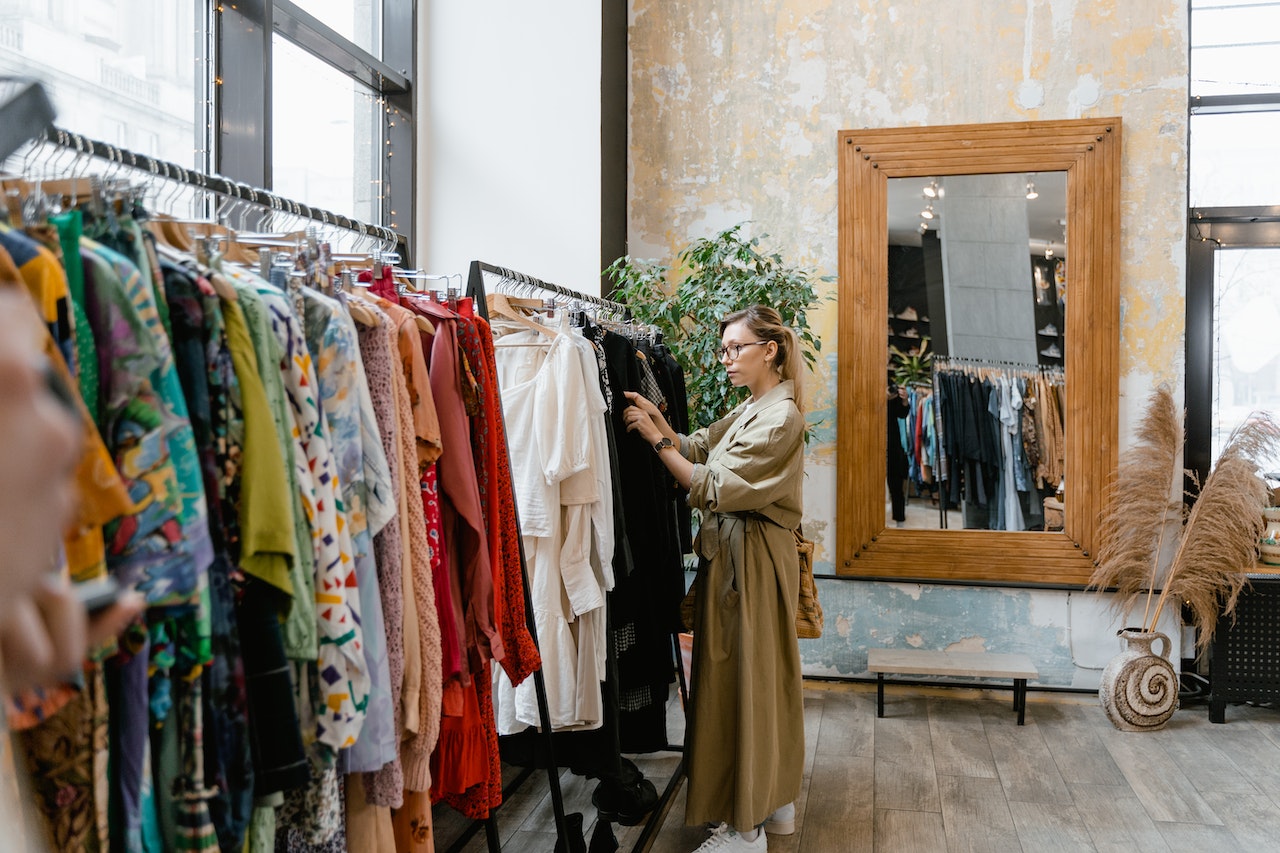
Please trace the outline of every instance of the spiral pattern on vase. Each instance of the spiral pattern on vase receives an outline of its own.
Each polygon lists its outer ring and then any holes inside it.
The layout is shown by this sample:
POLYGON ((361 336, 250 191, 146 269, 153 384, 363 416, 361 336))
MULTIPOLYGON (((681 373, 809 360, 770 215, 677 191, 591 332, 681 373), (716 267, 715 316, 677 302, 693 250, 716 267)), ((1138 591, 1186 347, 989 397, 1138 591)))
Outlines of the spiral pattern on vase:
POLYGON ((1154 654, 1133 657, 1125 662, 1114 679, 1109 704, 1104 705, 1109 716, 1113 714, 1129 726, 1138 729, 1156 728, 1166 724, 1178 707, 1178 682, 1176 674, 1170 662, 1154 654))

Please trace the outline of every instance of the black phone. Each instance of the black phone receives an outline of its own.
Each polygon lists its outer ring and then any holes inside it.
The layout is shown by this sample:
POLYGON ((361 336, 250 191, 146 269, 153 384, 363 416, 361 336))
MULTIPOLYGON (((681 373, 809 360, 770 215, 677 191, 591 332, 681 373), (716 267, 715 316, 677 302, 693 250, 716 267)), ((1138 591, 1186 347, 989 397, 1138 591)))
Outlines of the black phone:
POLYGON ((124 594, 124 588, 113 576, 100 579, 74 584, 72 588, 76 596, 90 616, 102 611, 114 604, 124 594))
POLYGON ((888 395, 896 395, 898 391, 898 386, 894 381, 890 381, 888 385, 888 395))
POLYGON ((47 389, 55 399, 71 413, 78 414, 78 408, 75 393, 56 369, 46 361, 42 368, 43 377, 47 389))

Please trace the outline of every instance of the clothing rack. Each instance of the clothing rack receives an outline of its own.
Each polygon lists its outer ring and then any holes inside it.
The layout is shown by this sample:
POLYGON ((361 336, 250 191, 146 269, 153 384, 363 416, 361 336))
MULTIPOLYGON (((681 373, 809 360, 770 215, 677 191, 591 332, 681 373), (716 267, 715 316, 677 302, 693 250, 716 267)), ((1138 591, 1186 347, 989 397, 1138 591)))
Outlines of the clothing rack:
MULTIPOLYGON (((569 299, 592 304, 621 316, 624 322, 633 319, 629 307, 624 304, 602 297, 590 295, 516 271, 476 260, 471 263, 468 280, 468 296, 477 292, 484 295, 483 273, 487 272, 502 278, 559 295, 569 299)), ((487 319, 487 306, 482 315, 487 319)))
MULTIPOLYGON (((554 759, 552 728, 543 672, 541 666, 533 674, 541 731, 547 752, 548 762, 547 771, 558 841, 557 849, 570 853, 586 850, 585 840, 580 836, 572 837, 559 780, 559 770, 554 759)), ((520 565, 522 576, 526 623, 535 646, 538 642, 526 557, 523 545, 523 537, 518 537, 520 565)), ((483 278, 477 261, 472 263, 466 295, 473 298, 473 309, 488 322, 488 315, 483 278)), ((489 853, 498 853, 502 848, 498 835, 495 815, 492 810, 484 820, 489 853)), ((525 770, 510 788, 516 788, 532 775, 532 771, 525 770)), ((454 846, 459 847, 474 833, 475 824, 454 846)), ((519 509, 517 505, 514 510, 517 529, 519 529, 519 509)), ((511 790, 504 788, 502 801, 506 802, 511 790)), ((499 405, 499 417, 503 418, 505 433, 505 417, 499 405)), ((495 267, 489 271, 502 275, 495 267)))
POLYGON ((1044 365, 1032 363, 954 356, 933 355, 932 364, 935 371, 951 369, 962 369, 966 367, 991 368, 1046 373, 1062 372, 1063 368, 1058 365, 1044 365))
MULTIPOLYGON (((484 276, 485 272, 510 280, 555 293, 566 298, 594 304, 607 310, 621 313, 626 322, 633 318, 627 306, 606 298, 593 296, 510 269, 476 260, 470 264, 466 296, 473 298, 474 308, 488 321, 484 276)), ((678 790, 686 772, 685 760, 682 756, 675 771, 654 807, 633 849, 633 853, 646 850, 669 811, 670 801, 678 790)), ((567 826, 552 745, 550 725, 543 725, 546 741, 548 768, 558 836, 563 847, 557 845, 557 851, 584 850, 581 839, 569 840, 567 826)), ((536 643, 524 548, 520 541, 521 570, 525 580, 526 607, 530 629, 536 643)), ((550 717, 541 670, 533 674, 539 680, 535 682, 540 717, 545 721, 550 717)), ((674 657, 681 694, 687 708, 688 700, 677 638, 673 635, 674 657)), ((682 751, 681 747, 669 745, 669 750, 682 751)), ((531 774, 526 771, 521 780, 531 774)), ((494 850, 491 835, 490 850, 494 850)))
POLYGON ((95 157, 125 168, 136 170, 175 183, 255 206, 274 213, 286 213, 328 226, 343 229, 380 242, 389 250, 408 244, 406 238, 393 230, 382 226, 370 224, 284 197, 222 176, 203 173, 112 145, 54 126, 49 126, 33 141, 37 147, 45 145, 74 150, 83 156, 95 157))

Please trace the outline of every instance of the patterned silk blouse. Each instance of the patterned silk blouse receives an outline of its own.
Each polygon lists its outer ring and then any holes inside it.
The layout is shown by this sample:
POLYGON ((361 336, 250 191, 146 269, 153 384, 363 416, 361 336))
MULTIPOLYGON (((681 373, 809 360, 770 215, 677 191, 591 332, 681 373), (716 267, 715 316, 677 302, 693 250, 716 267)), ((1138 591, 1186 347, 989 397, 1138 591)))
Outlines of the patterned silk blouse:
POLYGON ((341 490, 328 424, 321 406, 317 376, 303 331, 289 299, 279 290, 263 282, 258 289, 270 317, 271 326, 284 351, 282 367, 286 393, 294 419, 294 462, 303 499, 303 509, 311 525, 315 567, 315 612, 319 637, 318 667, 322 703, 317 719, 317 740, 335 750, 352 746, 361 732, 370 690, 370 677, 364 657, 364 634, 359 620, 360 606, 350 530, 341 502, 341 490))

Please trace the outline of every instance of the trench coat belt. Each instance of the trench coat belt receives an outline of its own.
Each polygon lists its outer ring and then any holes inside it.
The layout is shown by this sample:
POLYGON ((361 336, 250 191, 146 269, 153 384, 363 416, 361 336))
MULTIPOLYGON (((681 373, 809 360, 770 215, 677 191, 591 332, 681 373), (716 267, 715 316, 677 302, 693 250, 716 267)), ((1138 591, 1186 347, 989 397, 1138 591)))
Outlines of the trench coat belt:
POLYGON ((731 553, 741 554, 744 542, 746 522, 752 520, 771 523, 783 527, 787 526, 765 513, 752 511, 737 513, 725 513, 717 512, 704 514, 694 546, 695 553, 707 560, 715 559, 724 543, 731 548, 731 553))

